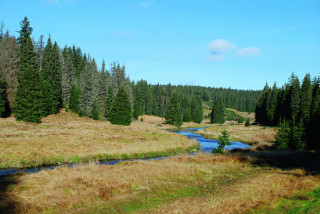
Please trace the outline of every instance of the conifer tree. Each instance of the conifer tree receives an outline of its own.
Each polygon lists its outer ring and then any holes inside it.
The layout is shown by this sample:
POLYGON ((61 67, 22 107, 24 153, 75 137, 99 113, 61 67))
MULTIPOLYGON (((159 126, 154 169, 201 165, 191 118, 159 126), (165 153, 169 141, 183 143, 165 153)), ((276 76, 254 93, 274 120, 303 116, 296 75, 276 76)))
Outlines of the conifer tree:
POLYGON ((246 127, 250 126, 250 120, 251 119, 247 118, 245 124, 246 127))
POLYGON ((1 74, 0 77, 0 118, 3 117, 4 117, 6 109, 7 101, 6 94, 6 90, 5 83, 2 79, 1 74))
POLYGON ((201 123, 201 122, 203 119, 203 113, 202 102, 200 96, 194 96, 191 103, 191 110, 192 120, 196 123, 201 123))
POLYGON ((15 38, 15 37, 9 35, 8 31, 4 36, 4 37, 0 42, 0 75, 2 75, 2 79, 4 82, 6 86, 6 92, 8 104, 9 108, 5 116, 7 116, 11 113, 12 113, 14 105, 15 105, 15 98, 17 90, 18 82, 18 76, 20 59, 19 52, 19 46, 15 38))
POLYGON ((44 106, 45 115, 58 113, 61 106, 61 66, 59 48, 56 42, 52 46, 50 35, 47 44, 44 50, 41 75, 42 81, 44 81, 44 87, 49 87, 43 89, 49 93, 43 98, 45 99, 44 106))
POLYGON ((92 110, 92 119, 97 120, 99 120, 99 114, 98 107, 96 99, 93 103, 92 110))
POLYGON ((298 77, 293 74, 292 73, 290 80, 289 79, 290 87, 289 96, 290 102, 289 109, 290 115, 290 119, 298 119, 298 115, 300 111, 300 83, 298 77))
POLYGON ((108 95, 106 100, 105 109, 105 116, 106 120, 109 120, 110 114, 111 109, 113 101, 114 101, 114 97, 113 90, 111 86, 109 86, 108 91, 108 95))
POLYGON ((22 120, 30 122, 39 123, 41 119, 43 114, 42 109, 43 98, 42 93, 42 88, 39 75, 37 62, 33 44, 30 36, 32 32, 28 19, 25 17, 21 24, 20 36, 18 39, 20 47, 20 66, 19 81, 18 90, 16 96, 16 104, 14 110, 15 116, 17 120, 22 120))
POLYGON ((211 115, 211 123, 223 123, 225 122, 224 113, 224 107, 222 103, 221 104, 220 100, 215 100, 212 110, 211 115))
POLYGON ((74 113, 80 113, 80 104, 81 94, 81 90, 79 86, 75 84, 73 84, 70 90, 70 94, 69 107, 74 113))
POLYGON ((107 86, 107 78, 105 70, 105 62, 103 59, 101 71, 99 75, 98 93, 98 98, 97 96, 98 103, 98 107, 99 115, 102 116, 104 115, 105 111, 105 107, 107 96, 108 89, 107 86))
POLYGON ((310 74, 306 74, 306 75, 303 80, 303 82, 301 88, 300 101, 301 99, 301 109, 300 107, 301 113, 301 117, 304 122, 305 123, 309 123, 310 117, 310 113, 312 101, 312 87, 311 83, 310 74))
POLYGON ((131 123, 131 119, 132 115, 131 110, 131 106, 128 94, 124 86, 120 86, 118 90, 118 92, 115 98, 110 111, 109 119, 112 124, 121 125, 130 125, 131 123))
POLYGON ((165 115, 166 121, 166 123, 174 125, 178 127, 182 125, 183 121, 182 123, 181 109, 178 96, 176 93, 173 93, 171 97, 170 102, 168 108, 166 112, 166 117, 165 115))
POLYGON ((61 94, 62 102, 64 103, 66 107, 69 107, 70 93, 72 85, 72 83, 74 79, 74 67, 72 61, 72 54, 69 50, 65 55, 64 58, 64 63, 62 68, 61 81, 61 94))

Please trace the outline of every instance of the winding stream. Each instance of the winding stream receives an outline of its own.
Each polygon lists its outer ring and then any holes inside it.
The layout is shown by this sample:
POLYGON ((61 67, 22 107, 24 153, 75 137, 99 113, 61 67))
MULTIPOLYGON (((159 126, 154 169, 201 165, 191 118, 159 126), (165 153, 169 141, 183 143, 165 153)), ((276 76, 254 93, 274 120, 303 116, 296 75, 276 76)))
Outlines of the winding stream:
MULTIPOLYGON (((207 128, 207 127, 203 128, 187 128, 183 129, 186 131, 173 131, 176 133, 186 136, 190 139, 196 139, 199 143, 201 152, 202 151, 207 152, 211 152, 213 148, 217 148, 218 146, 218 141, 216 140, 205 139, 204 136, 200 135, 194 133, 194 131, 207 128)), ((18 173, 18 172, 31 173, 35 173, 45 169, 53 169, 59 166, 69 167, 73 168, 80 164, 65 164, 63 165, 57 165, 51 166, 37 167, 25 169, 0 169, 0 176, 18 173)), ((150 160, 159 160, 169 156, 165 156, 163 157, 159 157, 142 159, 122 160, 103 161, 99 162, 100 164, 109 165, 113 165, 124 161, 145 160, 145 161, 150 160)), ((250 148, 250 146, 246 144, 239 142, 230 142, 231 144, 230 146, 226 146, 225 148, 226 150, 239 149, 246 149, 250 148)))

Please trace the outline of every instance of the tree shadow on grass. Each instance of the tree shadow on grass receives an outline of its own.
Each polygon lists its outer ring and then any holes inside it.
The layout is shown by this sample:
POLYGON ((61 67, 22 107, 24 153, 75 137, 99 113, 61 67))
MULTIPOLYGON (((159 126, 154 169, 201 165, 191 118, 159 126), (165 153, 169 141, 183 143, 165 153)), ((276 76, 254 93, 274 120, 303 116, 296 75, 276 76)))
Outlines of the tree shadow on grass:
POLYGON ((12 194, 10 194, 10 191, 12 191, 18 183, 18 178, 21 176, 18 174, 14 174, 16 175, 12 175, 0 176, 0 213, 15 213, 18 206, 19 202, 15 200, 12 194))
POLYGON ((258 166, 268 166, 278 168, 285 170, 296 169, 301 169, 305 170, 308 174, 315 175, 320 175, 320 152, 306 151, 237 151, 236 154, 241 154, 249 156, 253 165, 258 166))

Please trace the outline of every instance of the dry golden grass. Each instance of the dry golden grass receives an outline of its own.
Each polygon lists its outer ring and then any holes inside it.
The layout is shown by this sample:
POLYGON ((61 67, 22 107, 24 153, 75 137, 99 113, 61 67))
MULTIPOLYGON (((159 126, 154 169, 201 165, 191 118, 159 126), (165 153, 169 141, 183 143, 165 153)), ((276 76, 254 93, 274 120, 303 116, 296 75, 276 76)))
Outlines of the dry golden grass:
POLYGON ((198 134, 202 134, 210 138, 217 139, 218 139, 219 135, 220 135, 221 131, 226 130, 230 135, 231 140, 236 141, 244 142, 252 145, 251 150, 263 149, 263 148, 271 146, 274 141, 275 141, 275 136, 276 132, 274 128, 268 128, 260 126, 250 125, 252 126, 247 127, 242 124, 240 125, 228 125, 228 123, 221 125, 216 124, 210 125, 210 127, 206 129, 202 129, 197 131, 198 134))
POLYGON ((221 186, 220 190, 203 200, 201 197, 195 198, 180 199, 170 204, 165 205, 158 213, 222 213, 226 214, 230 213, 245 213, 253 208, 258 208, 263 205, 264 205, 270 208, 276 208, 278 201, 282 198, 292 197, 298 194, 312 190, 320 186, 320 177, 306 176, 303 170, 284 171, 280 170, 271 170, 269 171, 262 171, 254 176, 248 178, 229 186, 221 186))
POLYGON ((156 126, 162 122, 161 118, 149 116, 144 116, 144 122, 136 121, 129 126, 116 126, 104 121, 95 121, 89 118, 80 117, 70 112, 65 112, 63 109, 58 115, 51 115, 43 119, 41 124, 35 124, 23 122, 17 122, 13 117, 4 119, 0 119, 0 168, 33 166, 47 164, 52 164, 68 162, 75 162, 118 157, 125 155, 128 157, 132 157, 136 154, 167 152, 169 153, 179 149, 184 150, 188 148, 197 146, 197 142, 188 140, 186 137, 173 133, 167 132, 156 126))
POLYGON ((252 208, 262 206, 273 207, 282 198, 291 197, 311 190, 320 186, 320 177, 307 175, 306 171, 298 169, 294 170, 266 169, 251 166, 246 162, 251 160, 244 156, 231 155, 227 156, 208 154, 199 154, 195 156, 183 155, 156 161, 143 161, 125 162, 113 166, 97 165, 93 163, 89 165, 79 166, 73 169, 64 167, 43 171, 39 173, 23 175, 18 178, 18 182, 7 195, 7 200, 16 203, 15 213, 40 213, 44 212, 55 213, 107 213, 111 212, 136 213, 146 212, 151 213, 244 213, 252 208))

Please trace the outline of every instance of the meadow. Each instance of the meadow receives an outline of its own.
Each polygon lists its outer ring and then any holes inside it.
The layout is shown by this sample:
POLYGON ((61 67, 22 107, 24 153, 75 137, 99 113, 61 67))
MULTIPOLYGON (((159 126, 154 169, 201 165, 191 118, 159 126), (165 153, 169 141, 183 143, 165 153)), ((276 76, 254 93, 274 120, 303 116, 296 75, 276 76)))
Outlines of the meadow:
POLYGON ((105 121, 95 121, 86 117, 80 117, 73 113, 62 110, 58 115, 51 115, 42 119, 42 124, 35 124, 23 122, 16 122, 14 117, 0 119, 0 168, 19 168, 68 163, 78 163, 102 160, 125 159, 141 158, 163 156, 177 154, 192 151, 198 147, 197 141, 190 141, 185 137, 163 130, 171 126, 159 127, 163 121, 159 118, 150 116, 144 116, 144 122, 138 121, 133 122, 131 126, 117 126, 105 121))
POLYGON ((318 213, 320 205, 320 176, 311 174, 305 169, 281 169, 255 165, 253 158, 239 154, 231 155, 198 154, 194 156, 184 155, 176 156, 161 160, 123 162, 114 166, 98 165, 94 163, 73 168, 59 167, 53 170, 47 170, 32 174, 25 174, 10 176, 1 179, 1 185, 6 184, 6 191, 1 194, 2 204, 2 210, 18 213, 283 213, 297 209, 297 213, 318 213))
POLYGON ((57 161, 54 157, 59 156, 59 161, 72 162, 72 157, 79 157, 78 164, 72 168, 61 166, 51 170, 46 170, 30 174, 19 173, 0 177, 0 213, 280 213, 320 213, 320 156, 318 152, 310 151, 270 151, 275 133, 275 129, 258 126, 231 125, 230 121, 222 125, 208 124, 207 120, 200 124, 186 123, 182 127, 209 127, 198 132, 212 138, 219 136, 220 131, 226 129, 233 140, 237 139, 255 145, 250 150, 229 152, 224 155, 201 153, 194 155, 183 154, 198 147, 198 143, 180 135, 166 131, 174 127, 163 124, 163 119, 152 116, 143 116, 143 123, 140 119, 129 126, 116 126, 104 121, 94 121, 63 110, 60 114, 45 117, 39 125, 15 121, 14 118, 1 119, 1 148, 1 163, 19 167, 24 166, 20 161, 22 157, 26 160, 33 160, 34 165, 57 161), (128 158, 145 157, 155 155, 169 155, 177 154, 164 159, 144 161, 140 160, 121 162, 115 165, 99 165, 97 160, 103 158, 128 158), (39 157, 47 157, 45 162, 39 157))

